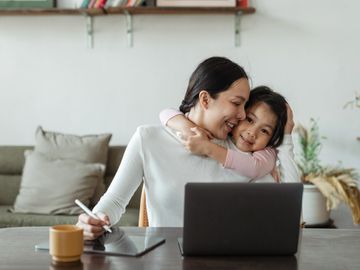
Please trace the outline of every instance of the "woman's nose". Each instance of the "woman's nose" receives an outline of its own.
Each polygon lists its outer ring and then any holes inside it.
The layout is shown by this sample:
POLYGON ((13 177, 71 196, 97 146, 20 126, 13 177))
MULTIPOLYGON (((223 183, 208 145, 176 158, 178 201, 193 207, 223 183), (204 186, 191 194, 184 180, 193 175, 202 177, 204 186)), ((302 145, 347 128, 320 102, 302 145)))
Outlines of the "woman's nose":
POLYGON ((237 118, 241 121, 245 119, 246 118, 246 114, 244 106, 240 106, 237 116, 237 118))

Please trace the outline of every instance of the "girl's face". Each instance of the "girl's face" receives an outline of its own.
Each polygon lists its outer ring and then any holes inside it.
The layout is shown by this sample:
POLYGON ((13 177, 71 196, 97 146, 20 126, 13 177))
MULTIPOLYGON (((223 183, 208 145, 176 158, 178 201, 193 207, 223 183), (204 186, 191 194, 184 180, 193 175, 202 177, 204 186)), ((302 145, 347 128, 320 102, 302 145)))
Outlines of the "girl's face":
POLYGON ((277 122, 277 116, 273 112, 268 105, 262 102, 260 102, 255 104, 251 107, 247 109, 246 114, 246 119, 239 122, 238 126, 234 129, 232 133, 234 141, 238 149, 245 152, 252 152, 264 149, 267 145, 271 138, 275 129, 277 122))
POLYGON ((226 139, 228 135, 239 122, 245 118, 245 111, 244 106, 249 97, 250 89, 249 84, 247 79, 243 78, 236 81, 225 91, 219 93, 216 99, 211 98, 210 95, 205 111, 202 126, 204 128, 211 132, 214 137, 220 139, 226 139))

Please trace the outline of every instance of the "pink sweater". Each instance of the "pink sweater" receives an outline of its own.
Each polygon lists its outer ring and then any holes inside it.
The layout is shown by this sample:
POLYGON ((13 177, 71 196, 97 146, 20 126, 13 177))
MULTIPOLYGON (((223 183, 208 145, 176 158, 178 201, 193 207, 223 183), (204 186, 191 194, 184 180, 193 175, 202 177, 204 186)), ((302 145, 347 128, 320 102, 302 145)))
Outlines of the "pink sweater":
MULTIPOLYGON (((243 152, 239 150, 234 150, 228 149, 224 167, 235 170, 240 174, 252 178, 259 178, 264 176, 268 174, 272 171, 275 166, 276 160, 276 153, 274 149, 270 147, 266 147, 265 149, 257 151, 252 153, 248 152, 243 152)), ((183 113, 179 111, 174 109, 165 109, 159 115, 162 125, 166 126, 168 121, 175 116, 183 113)))

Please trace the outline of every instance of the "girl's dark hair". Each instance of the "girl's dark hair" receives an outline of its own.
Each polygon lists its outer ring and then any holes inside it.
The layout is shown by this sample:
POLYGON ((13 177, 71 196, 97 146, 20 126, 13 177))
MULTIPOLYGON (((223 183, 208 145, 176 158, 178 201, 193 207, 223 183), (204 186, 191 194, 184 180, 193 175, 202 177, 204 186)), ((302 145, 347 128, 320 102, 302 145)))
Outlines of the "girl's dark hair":
POLYGON ((278 147, 282 143, 284 136, 284 131, 287 120, 287 112, 286 101, 284 97, 278 93, 274 92, 273 90, 266 86, 259 86, 250 91, 249 99, 245 106, 245 110, 249 108, 260 102, 267 104, 275 115, 277 116, 277 121, 275 129, 271 138, 267 146, 278 147))
POLYGON ((204 90, 208 91, 212 98, 216 99, 219 93, 225 91, 230 87, 232 83, 239 79, 244 78, 249 79, 244 69, 237 64, 226 58, 222 57, 212 57, 205 60, 201 63, 198 66, 192 74, 190 78, 187 90, 184 98, 179 108, 181 112, 185 113, 189 112, 191 108, 195 106, 199 98, 200 91, 204 90))

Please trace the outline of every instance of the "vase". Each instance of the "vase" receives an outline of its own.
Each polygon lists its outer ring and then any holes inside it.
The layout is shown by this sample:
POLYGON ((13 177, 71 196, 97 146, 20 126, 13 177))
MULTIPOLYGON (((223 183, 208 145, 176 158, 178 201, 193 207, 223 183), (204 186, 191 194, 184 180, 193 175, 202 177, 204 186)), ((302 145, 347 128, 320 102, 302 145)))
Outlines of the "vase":
POLYGON ((305 223, 305 225, 318 225, 325 224, 329 221, 330 215, 330 211, 327 210, 326 203, 326 199, 315 185, 305 184, 304 189, 302 205, 302 210, 303 220, 305 223))

